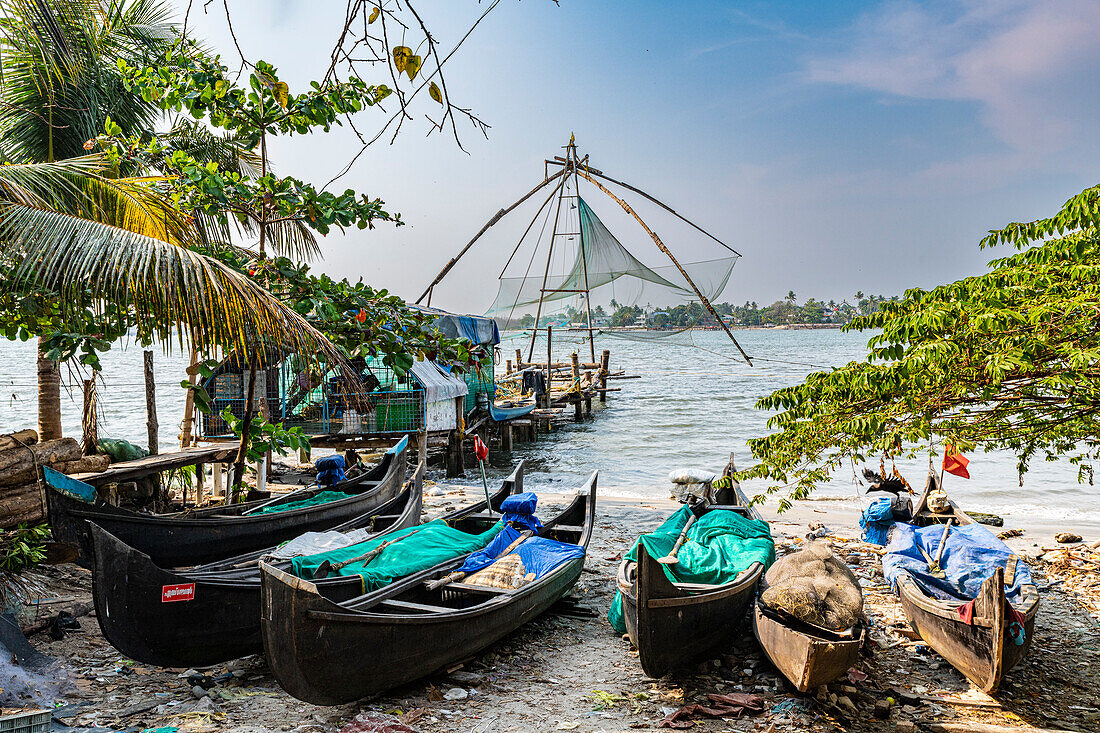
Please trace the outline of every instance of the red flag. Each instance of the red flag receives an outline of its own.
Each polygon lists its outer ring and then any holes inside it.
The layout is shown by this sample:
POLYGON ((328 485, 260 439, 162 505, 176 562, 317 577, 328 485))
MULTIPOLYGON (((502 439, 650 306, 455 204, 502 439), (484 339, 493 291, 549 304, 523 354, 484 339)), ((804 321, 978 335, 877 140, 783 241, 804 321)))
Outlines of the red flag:
POLYGON ((473 445, 475 454, 479 461, 483 461, 487 459, 488 455, 488 447, 479 436, 475 436, 473 445))
POLYGON ((964 478, 969 479, 970 475, 967 468, 969 460, 950 445, 946 451, 943 463, 943 468, 945 472, 964 478))

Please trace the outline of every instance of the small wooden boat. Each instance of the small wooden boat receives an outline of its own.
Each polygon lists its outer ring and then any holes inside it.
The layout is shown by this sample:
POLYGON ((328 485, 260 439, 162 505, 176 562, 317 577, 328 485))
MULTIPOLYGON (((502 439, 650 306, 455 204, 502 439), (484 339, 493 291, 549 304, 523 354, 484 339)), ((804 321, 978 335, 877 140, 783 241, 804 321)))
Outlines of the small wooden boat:
MULTIPOLYGON (((960 601, 940 600, 928 594, 907 572, 897 579, 897 590, 902 607, 913 628, 927 644, 976 685, 987 692, 995 690, 1003 678, 1026 654, 1031 644, 1039 602, 1038 589, 1032 584, 1024 584, 1015 605, 1008 600, 1004 587, 1012 585, 1017 562, 1011 559, 1006 569, 997 568, 991 577, 984 581, 975 599, 971 623, 964 622, 959 613, 960 601)), ((946 523, 949 518, 960 526, 976 523, 951 500, 948 512, 935 513, 927 506, 930 495, 940 487, 935 472, 930 472, 925 488, 915 505, 913 523, 919 527, 946 523)))
POLYGON ((407 436, 386 453, 380 463, 360 475, 327 489, 348 494, 347 498, 320 504, 273 513, 249 514, 263 505, 274 507, 304 499, 320 489, 297 491, 275 500, 218 506, 170 514, 145 514, 109 505, 99 500, 89 504, 47 480, 46 495, 49 521, 54 540, 80 548, 80 564, 89 567, 92 554, 87 524, 95 524, 127 545, 148 555, 153 563, 161 567, 191 566, 266 548, 310 531, 328 530, 368 513, 395 498, 400 492, 406 476, 407 436))
MULTIPOLYGON (((765 569, 758 561, 727 583, 712 585, 670 582, 662 567, 639 542, 636 562, 625 560, 618 566, 617 585, 621 594, 623 619, 630 640, 638 650, 642 669, 649 677, 658 678, 726 649, 740 635, 747 609, 755 595, 755 589, 765 569)), ((734 480, 731 489, 719 492, 717 499, 731 503, 707 505, 706 511, 731 511, 750 519, 761 520, 759 516, 734 480)), ((732 460, 724 475, 733 476, 732 460)))
POLYGON ((764 652, 775 666, 799 692, 804 692, 834 681, 841 677, 858 662, 865 635, 865 628, 862 623, 843 633, 838 633, 803 622, 766 607, 758 601, 754 608, 753 623, 754 632, 764 652))
MULTIPOLYGON (((508 590, 454 582, 431 590, 426 582, 441 578, 462 565, 465 556, 444 562, 351 600, 332 596, 324 585, 300 578, 267 564, 262 564, 262 626, 265 654, 274 676, 291 696, 317 705, 333 705, 354 701, 420 678, 474 655, 547 610, 571 590, 582 572, 584 555, 567 561, 525 586, 508 590)), ((585 488, 560 515, 546 522, 539 536, 587 548, 594 524, 597 475, 593 474, 585 488)), ((452 525, 470 533, 486 531, 500 516, 472 515, 452 525)))

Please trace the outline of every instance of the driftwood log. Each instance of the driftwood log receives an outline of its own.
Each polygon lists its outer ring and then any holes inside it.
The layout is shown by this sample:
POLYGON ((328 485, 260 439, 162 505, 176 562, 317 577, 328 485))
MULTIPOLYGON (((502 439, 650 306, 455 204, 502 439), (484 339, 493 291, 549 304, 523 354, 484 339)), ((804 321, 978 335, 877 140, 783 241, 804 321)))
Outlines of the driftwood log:
POLYGON ((34 444, 27 447, 20 447, 0 452, 0 487, 18 485, 37 480, 39 466, 46 465, 52 467, 78 461, 83 457, 79 443, 70 437, 63 439, 34 444))
POLYGON ((39 443, 37 433, 32 429, 0 436, 0 528, 10 528, 24 522, 35 523, 45 519, 45 496, 39 481, 39 467, 48 466, 66 474, 104 471, 108 466, 110 457, 103 455, 83 456, 79 443, 75 439, 67 438, 39 443))
MULTIPOLYGON (((46 465, 62 473, 70 475, 74 474, 98 472, 105 470, 110 462, 109 456, 100 454, 83 457, 72 460, 46 461, 38 465, 46 465)), ((0 494, 1 496, 5 487, 24 484, 35 481, 37 477, 37 466, 28 465, 22 468, 7 474, 0 474, 0 494)))
POLYGON ((27 484, 0 489, 0 528, 10 528, 22 522, 34 523, 43 520, 46 514, 46 508, 44 492, 38 481, 27 484))
POLYGON ((0 453, 24 445, 32 445, 38 443, 38 435, 36 431, 32 429, 28 429, 9 434, 0 435, 0 453))

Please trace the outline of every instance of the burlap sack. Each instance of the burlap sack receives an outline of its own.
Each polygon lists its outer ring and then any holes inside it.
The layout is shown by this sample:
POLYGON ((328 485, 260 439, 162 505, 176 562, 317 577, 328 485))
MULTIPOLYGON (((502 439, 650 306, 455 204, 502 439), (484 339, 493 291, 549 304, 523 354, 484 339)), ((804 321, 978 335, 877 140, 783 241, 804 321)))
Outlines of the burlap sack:
POLYGON ((800 551, 783 557, 773 564, 765 576, 766 587, 761 596, 761 601, 770 608, 784 611, 799 620, 834 631, 843 631, 853 626, 863 613, 863 597, 858 580, 844 562, 834 555, 824 541, 811 541, 800 551))

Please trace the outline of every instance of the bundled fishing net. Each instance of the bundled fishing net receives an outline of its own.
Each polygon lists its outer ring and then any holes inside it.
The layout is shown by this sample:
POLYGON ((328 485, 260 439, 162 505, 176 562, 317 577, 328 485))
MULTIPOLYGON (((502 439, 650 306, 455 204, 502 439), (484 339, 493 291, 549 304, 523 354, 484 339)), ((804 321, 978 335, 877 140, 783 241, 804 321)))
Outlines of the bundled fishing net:
POLYGON ((783 611, 801 621, 833 631, 842 631, 853 626, 863 613, 863 596, 858 580, 845 563, 832 553, 824 541, 812 541, 801 550, 777 560, 765 575, 766 588, 761 595, 761 601, 770 608, 783 611))
POLYGON ((534 580, 536 576, 532 573, 528 573, 522 558, 517 554, 510 554, 496 561, 490 566, 471 575, 464 582, 469 585, 507 589, 518 588, 534 580))

